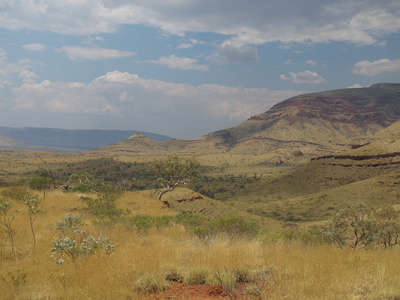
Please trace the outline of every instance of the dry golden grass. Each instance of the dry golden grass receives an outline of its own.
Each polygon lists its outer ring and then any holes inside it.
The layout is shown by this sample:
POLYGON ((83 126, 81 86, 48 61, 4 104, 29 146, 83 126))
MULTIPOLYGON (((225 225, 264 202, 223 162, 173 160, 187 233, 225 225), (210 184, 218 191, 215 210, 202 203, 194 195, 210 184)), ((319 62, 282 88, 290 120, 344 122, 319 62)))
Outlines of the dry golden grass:
MULTIPOLYGON (((270 272, 258 278, 265 281, 260 285, 262 294, 269 299, 394 299, 400 296, 400 261, 398 257, 398 249, 353 251, 326 246, 305 246, 299 242, 287 242, 283 241, 263 243, 259 240, 247 240, 241 239, 233 241, 220 236, 206 243, 188 234, 183 227, 177 226, 162 230, 151 229, 144 235, 120 226, 102 227, 91 226, 90 218, 86 217, 87 228, 93 235, 102 234, 108 236, 117 246, 114 254, 108 258, 94 256, 61 266, 55 265, 51 255, 52 239, 57 233, 53 226, 71 210, 79 215, 79 209, 82 205, 77 194, 48 193, 42 207, 47 213, 40 216, 35 224, 37 235, 37 246, 33 255, 29 259, 24 259, 29 250, 31 238, 23 206, 14 202, 13 210, 20 207, 21 211, 13 223, 17 236, 17 243, 20 259, 15 263, 7 245, 0 244, 0 299, 136 299, 135 285, 139 279, 150 276, 163 278, 168 271, 174 270, 183 277, 193 270, 201 268, 206 269, 211 277, 219 270, 251 272, 263 269, 270 272), (26 274, 26 278, 22 281, 22 274, 26 274)), ((160 215, 175 213, 167 208, 161 208, 160 203, 144 193, 128 193, 118 200, 119 204, 128 206, 137 205, 141 207, 133 213, 160 215)))

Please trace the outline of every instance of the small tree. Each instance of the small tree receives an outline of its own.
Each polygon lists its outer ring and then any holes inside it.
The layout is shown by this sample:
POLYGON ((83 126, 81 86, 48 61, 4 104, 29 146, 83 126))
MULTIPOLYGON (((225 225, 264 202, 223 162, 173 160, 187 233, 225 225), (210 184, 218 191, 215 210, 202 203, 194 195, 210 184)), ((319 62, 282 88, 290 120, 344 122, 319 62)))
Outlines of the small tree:
POLYGON ((347 245, 354 249, 358 249, 373 245, 375 246, 382 244, 385 248, 394 246, 400 243, 400 220, 399 213, 391 206, 387 205, 377 211, 366 204, 361 202, 353 204, 346 208, 340 210, 334 214, 331 220, 321 225, 312 226, 309 232, 328 242, 337 244, 341 247, 347 245))
POLYGON ((1 222, 11 244, 12 252, 14 256, 15 261, 17 261, 18 260, 15 239, 15 232, 13 228, 12 227, 12 223, 14 220, 19 210, 15 211, 17 212, 11 216, 9 215, 9 211, 12 207, 12 204, 7 201, 2 200, 1 202, 0 200, 0 210, 1 222))
MULTIPOLYGON (((164 160, 159 160, 153 161, 149 167, 148 171, 154 175, 162 187, 157 199, 161 200, 162 196, 166 193, 174 190, 177 186, 181 184, 185 185, 193 183, 195 179, 199 173, 199 164, 197 160, 193 159, 181 159, 176 156, 172 156, 164 160)), ((168 202, 165 203, 168 205, 168 202)))
POLYGON ((34 223, 37 219, 38 215, 44 213, 44 211, 41 211, 39 207, 41 203, 41 200, 38 195, 30 195, 28 194, 24 196, 22 201, 24 202, 28 209, 28 212, 27 212, 29 220, 31 231, 33 238, 33 244, 32 249, 28 257, 32 254, 35 248, 36 244, 36 237, 34 229, 34 223))
POLYGON ((115 192, 115 188, 109 185, 107 185, 102 181, 98 179, 96 179, 91 175, 87 172, 83 172, 85 173, 77 174, 77 173, 70 175, 68 182, 68 185, 72 185, 73 187, 73 191, 76 192, 89 193, 87 192, 102 193, 110 193, 115 192))
POLYGON ((43 191, 44 197, 45 199, 45 191, 53 186, 53 180, 51 177, 47 176, 40 176, 38 177, 32 178, 29 182, 29 187, 34 190, 43 191))
POLYGON ((380 243, 384 245, 385 249, 388 247, 392 247, 400 243, 400 216, 399 212, 394 209, 393 206, 386 205, 376 212, 375 215, 377 222, 377 229, 379 233, 379 239, 380 243))

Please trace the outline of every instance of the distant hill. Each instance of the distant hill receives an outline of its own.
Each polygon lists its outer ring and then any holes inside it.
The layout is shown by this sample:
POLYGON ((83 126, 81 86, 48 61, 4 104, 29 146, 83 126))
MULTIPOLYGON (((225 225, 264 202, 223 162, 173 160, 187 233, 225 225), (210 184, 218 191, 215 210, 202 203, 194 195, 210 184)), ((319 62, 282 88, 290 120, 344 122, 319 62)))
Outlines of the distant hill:
POLYGON ((355 144, 362 144, 371 139, 377 138, 374 134, 400 120, 400 84, 382 83, 366 88, 334 90, 300 95, 278 103, 266 112, 252 117, 239 125, 214 132, 200 138, 191 140, 183 140, 153 141, 141 135, 136 135, 126 140, 96 150, 94 154, 141 154, 162 155, 167 153, 180 154, 235 153, 266 153, 277 156, 278 160, 287 161, 303 155, 312 157, 351 148, 355 144))
MULTIPOLYGON (((49 128, 33 128, 25 127, 21 128, 5 127, 0 127, 0 149, 27 150, 58 151, 56 152, 78 152, 90 150, 124 140, 138 132, 133 130, 72 130, 49 128)), ((162 135, 151 133, 143 132, 143 134, 154 140, 163 141, 170 139, 169 137, 162 135)))

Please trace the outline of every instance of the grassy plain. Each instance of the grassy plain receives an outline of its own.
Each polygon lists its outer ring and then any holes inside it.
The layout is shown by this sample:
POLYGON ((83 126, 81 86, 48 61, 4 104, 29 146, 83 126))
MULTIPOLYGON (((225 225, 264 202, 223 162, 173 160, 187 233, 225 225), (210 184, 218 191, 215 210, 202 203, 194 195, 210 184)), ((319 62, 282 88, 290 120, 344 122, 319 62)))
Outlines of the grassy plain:
MULTIPOLYGON (((42 207, 47 213, 39 216, 35 224, 37 236, 37 246, 32 256, 25 258, 30 248, 31 238, 25 209, 20 202, 13 201, 13 209, 21 209, 14 222, 16 232, 19 260, 15 262, 6 241, 2 240, 0 256, 0 299, 144 299, 139 295, 153 282, 160 286, 168 285, 167 274, 172 274, 187 281, 195 272, 205 274, 207 284, 215 284, 217 272, 223 272, 226 279, 235 274, 250 276, 256 274, 257 280, 246 283, 245 299, 256 299, 259 295, 264 299, 396 299, 400 294, 400 265, 397 248, 354 251, 326 245, 308 245, 296 240, 287 240, 272 234, 263 234, 252 239, 243 238, 229 239, 224 236, 218 236, 210 240, 203 240, 187 232, 183 226, 178 225, 162 229, 151 228, 146 232, 139 232, 123 225, 101 226, 91 224, 94 218, 83 209, 84 205, 77 194, 54 191, 47 194, 42 207), (113 255, 109 257, 92 256, 62 265, 55 265, 51 252, 53 237, 57 235, 55 224, 70 212, 81 215, 84 219, 88 230, 94 235, 102 234, 108 236, 117 246, 113 255)), ((117 207, 130 208, 133 214, 147 214, 155 216, 172 215, 178 213, 173 209, 164 207, 146 192, 131 192, 123 194, 117 201, 117 207)), ((192 299, 183 295, 181 299, 192 299)), ((164 299, 161 292, 160 299, 164 299)))
MULTIPOLYGON (((327 219, 336 210, 358 201, 363 201, 377 208, 384 203, 400 205, 400 189, 399 156, 374 157, 381 154, 395 153, 399 146, 397 141, 385 141, 378 147, 372 144, 339 156, 309 161, 310 157, 301 156, 291 161, 280 161, 282 156, 271 159, 275 154, 214 153, 194 155, 201 165, 201 174, 194 186, 178 189, 164 196, 171 204, 170 208, 164 207, 156 198, 155 179, 146 172, 149 163, 163 156, 129 155, 97 156, 88 153, 72 155, 38 152, 0 151, 0 180, 5 190, 11 184, 20 183, 24 184, 44 170, 50 172, 63 184, 72 173, 88 172, 108 184, 118 184, 119 179, 134 178, 140 174, 139 183, 133 191, 123 193, 116 202, 117 208, 129 210, 130 216, 175 217, 182 214, 198 217, 204 227, 221 218, 238 217, 259 227, 256 237, 239 236, 234 238, 220 234, 205 239, 180 223, 165 227, 140 230, 123 222, 95 224, 96 218, 85 209, 86 205, 80 198, 80 194, 55 191, 47 192, 41 209, 47 212, 34 223, 37 242, 34 252, 30 257, 32 239, 25 205, 15 200, 10 200, 14 205, 10 214, 20 209, 13 223, 19 260, 15 263, 7 236, 2 232, 0 246, 0 299, 143 299, 145 293, 153 289, 159 289, 158 299, 168 299, 166 291, 172 277, 187 283, 221 284, 221 277, 226 289, 239 278, 252 278, 245 285, 241 298, 254 299, 395 299, 400 296, 398 246, 391 249, 374 249, 353 251, 302 239, 292 239, 282 230, 285 223, 298 223, 300 231, 310 224, 327 219), (68 213, 74 213, 83 217, 88 231, 95 236, 104 235, 117 245, 114 253, 109 257, 95 255, 62 265, 56 265, 51 255, 53 239, 58 233, 54 226, 68 213)), ((181 295, 176 299, 193 299, 193 295, 181 295)))

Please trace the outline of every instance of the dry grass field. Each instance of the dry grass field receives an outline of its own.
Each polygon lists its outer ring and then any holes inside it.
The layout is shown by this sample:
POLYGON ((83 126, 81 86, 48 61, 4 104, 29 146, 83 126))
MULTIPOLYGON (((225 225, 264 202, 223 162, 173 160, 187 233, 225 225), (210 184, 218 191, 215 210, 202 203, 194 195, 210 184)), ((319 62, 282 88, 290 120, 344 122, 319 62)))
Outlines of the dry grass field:
MULTIPOLYGON (((240 298, 247 299, 398 299, 400 295, 400 264, 398 248, 361 250, 342 249, 327 245, 308 245, 296 240, 287 240, 264 234, 251 239, 244 238, 229 239, 225 236, 217 236, 208 240, 203 240, 187 232, 183 226, 177 225, 162 229, 152 228, 145 232, 139 232, 122 224, 93 225, 94 216, 88 214, 78 194, 54 191, 46 194, 41 207, 46 213, 39 216, 34 224, 37 244, 33 254, 27 259, 32 240, 24 204, 10 199, 13 204, 12 211, 20 209, 13 223, 19 260, 14 262, 6 237, 2 238, 0 246, 0 299, 214 299, 228 299, 233 296, 235 281, 239 281, 243 288, 240 298), (94 255, 80 258, 75 262, 56 265, 51 255, 53 239, 58 233, 54 225, 71 212, 82 216, 86 224, 85 228, 94 236, 105 235, 116 245, 114 253, 110 256, 94 255), (167 280, 182 280, 185 285, 200 283, 208 285, 219 284, 224 286, 225 290, 223 294, 198 298, 192 294, 182 294, 172 297, 168 292, 168 285, 174 283, 167 280), (156 294, 145 295, 155 287, 160 291, 156 294)), ((117 208, 129 208, 133 215, 171 216, 177 213, 173 208, 163 208, 160 202, 147 191, 124 193, 117 201, 117 208)))

